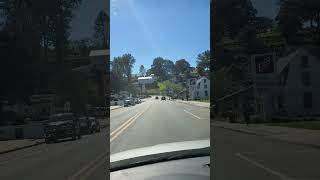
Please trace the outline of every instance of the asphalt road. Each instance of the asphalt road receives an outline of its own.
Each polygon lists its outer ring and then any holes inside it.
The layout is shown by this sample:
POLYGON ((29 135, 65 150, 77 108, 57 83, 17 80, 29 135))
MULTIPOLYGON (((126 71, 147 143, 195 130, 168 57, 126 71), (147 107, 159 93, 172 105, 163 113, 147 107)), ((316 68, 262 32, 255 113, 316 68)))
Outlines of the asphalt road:
POLYGON ((211 162, 213 169, 213 179, 222 180, 246 180, 250 179, 267 180, 320 180, 320 149, 316 149, 308 146, 294 144, 254 135, 250 135, 214 127, 215 128, 211 128, 212 134, 211 142, 213 142, 213 162, 211 162))
POLYGON ((106 135, 110 132, 103 128, 100 133, 89 135, 84 135, 81 139, 73 141, 68 139, 63 140, 56 143, 48 144, 44 144, 0 155, 0 179, 5 180, 45 180, 52 180, 63 179, 70 180, 74 179, 78 180, 91 179, 101 179, 106 180, 109 176, 106 169, 108 161, 109 153, 107 146, 108 139, 106 135))
POLYGON ((202 107, 180 103, 179 102, 167 100, 163 101, 159 99, 157 100, 153 98, 144 99, 142 103, 137 105, 118 109, 111 111, 110 124, 110 152, 111 154, 127 150, 159 144, 166 143, 185 141, 209 139, 210 137, 210 112, 209 108, 202 107))

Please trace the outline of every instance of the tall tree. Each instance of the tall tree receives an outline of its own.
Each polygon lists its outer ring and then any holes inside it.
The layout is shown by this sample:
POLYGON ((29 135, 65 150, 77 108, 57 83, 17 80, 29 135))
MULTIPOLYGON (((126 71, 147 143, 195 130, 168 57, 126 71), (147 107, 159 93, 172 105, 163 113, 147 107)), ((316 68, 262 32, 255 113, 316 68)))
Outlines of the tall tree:
POLYGON ((184 59, 179 59, 181 60, 176 61, 175 66, 175 71, 177 75, 181 74, 182 75, 188 76, 189 75, 191 71, 191 67, 189 63, 189 62, 184 59))
POLYGON ((199 75, 204 76, 208 76, 210 71, 210 51, 208 50, 198 55, 197 60, 197 70, 199 74, 199 75))
POLYGON ((124 70, 124 72, 127 78, 128 82, 130 82, 131 81, 132 69, 135 62, 135 58, 130 54, 125 54, 121 57, 122 59, 124 70))
POLYGON ((109 49, 109 29, 110 19, 108 15, 105 11, 101 10, 98 14, 96 18, 95 23, 94 29, 95 31, 95 35, 94 35, 97 41, 98 47, 101 48, 105 48, 109 49))
POLYGON ((162 81, 168 79, 170 75, 172 75, 174 71, 174 64, 171 60, 165 59, 161 57, 158 57, 153 60, 153 64, 151 65, 151 69, 148 70, 148 74, 153 74, 157 77, 162 81))
POLYGON ((139 69, 139 75, 141 76, 145 76, 146 72, 146 71, 143 65, 141 65, 139 69))

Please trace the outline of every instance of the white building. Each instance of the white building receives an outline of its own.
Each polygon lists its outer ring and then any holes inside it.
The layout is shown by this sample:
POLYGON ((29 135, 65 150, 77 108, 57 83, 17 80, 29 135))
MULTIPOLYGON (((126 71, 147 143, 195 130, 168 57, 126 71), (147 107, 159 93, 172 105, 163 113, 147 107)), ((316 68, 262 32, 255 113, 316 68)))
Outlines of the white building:
POLYGON ((287 56, 280 58, 277 62, 277 81, 278 85, 275 89, 273 104, 274 112, 277 113, 283 113, 290 116, 297 116, 320 115, 320 70, 320 48, 298 48, 287 56))
POLYGON ((210 81, 209 79, 205 77, 202 77, 198 79, 192 78, 188 80, 189 94, 189 98, 193 100, 198 99, 209 99, 210 97, 210 81))
POLYGON ((138 77, 138 84, 141 89, 141 93, 145 93, 146 89, 145 86, 148 84, 153 84, 155 81, 155 79, 153 75, 146 77, 138 77))

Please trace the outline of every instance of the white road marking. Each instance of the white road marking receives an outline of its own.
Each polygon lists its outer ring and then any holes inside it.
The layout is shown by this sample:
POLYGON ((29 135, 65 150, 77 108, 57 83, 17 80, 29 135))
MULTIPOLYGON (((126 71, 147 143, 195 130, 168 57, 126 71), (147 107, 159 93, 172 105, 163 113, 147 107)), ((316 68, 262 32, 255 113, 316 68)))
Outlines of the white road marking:
POLYGON ((267 167, 266 167, 263 165, 253 160, 252 160, 245 156, 240 153, 236 153, 237 156, 246 161, 266 171, 278 177, 282 180, 292 180, 281 173, 278 172, 267 167))
POLYGON ((185 112, 199 119, 202 119, 198 116, 197 116, 186 110, 184 110, 185 112))

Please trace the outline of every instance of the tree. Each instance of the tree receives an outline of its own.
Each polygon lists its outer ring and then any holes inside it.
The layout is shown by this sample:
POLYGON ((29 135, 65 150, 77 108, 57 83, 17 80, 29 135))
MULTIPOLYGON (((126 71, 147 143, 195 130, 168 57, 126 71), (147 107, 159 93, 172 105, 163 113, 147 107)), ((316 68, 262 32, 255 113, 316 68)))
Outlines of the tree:
POLYGON ((153 65, 152 63, 151 68, 152 69, 148 70, 148 74, 150 74, 150 73, 155 75, 160 81, 162 81, 166 79, 167 79, 168 72, 168 68, 170 65, 168 64, 170 64, 169 60, 165 60, 165 59, 161 57, 158 57, 153 60, 153 65))
POLYGON ((197 67, 196 67, 198 72, 200 76, 208 76, 210 71, 210 51, 208 50, 198 55, 197 60, 197 67))
POLYGON ((306 33, 315 43, 320 43, 320 2, 316 0, 307 0, 303 1, 295 0, 279 0, 280 9, 276 19, 277 19, 280 30, 287 41, 287 43, 292 44, 300 43, 306 40, 302 34, 302 38, 300 33, 306 33))
POLYGON ((141 76, 145 76, 146 72, 146 71, 143 65, 141 65, 139 71, 139 75, 141 76))
POLYGON ((215 32, 216 42, 218 42, 222 40, 226 37, 233 39, 236 37, 242 28, 252 23, 253 19, 254 19, 256 14, 256 10, 254 9, 252 4, 251 1, 245 0, 222 0, 224 1, 215 2, 215 6, 212 7, 212 12, 216 13, 215 14, 214 20, 216 20, 215 32))
POLYGON ((95 25, 94 28, 95 32, 94 37, 95 37, 97 42, 97 46, 100 48, 105 48, 109 49, 109 36, 110 18, 106 12, 102 10, 98 13, 98 14, 95 21, 95 25))
POLYGON ((130 54, 125 54, 121 57, 122 59, 123 69, 128 81, 129 83, 131 79, 132 69, 135 62, 135 58, 130 54))
POLYGON ((176 75, 183 75, 187 77, 187 75, 188 77, 191 71, 191 67, 189 63, 189 62, 184 59, 181 59, 175 62, 175 71, 176 75))
POLYGON ((176 84, 168 80, 158 83, 159 90, 162 95, 170 95, 177 94, 183 90, 184 90, 184 87, 180 84, 176 84))

